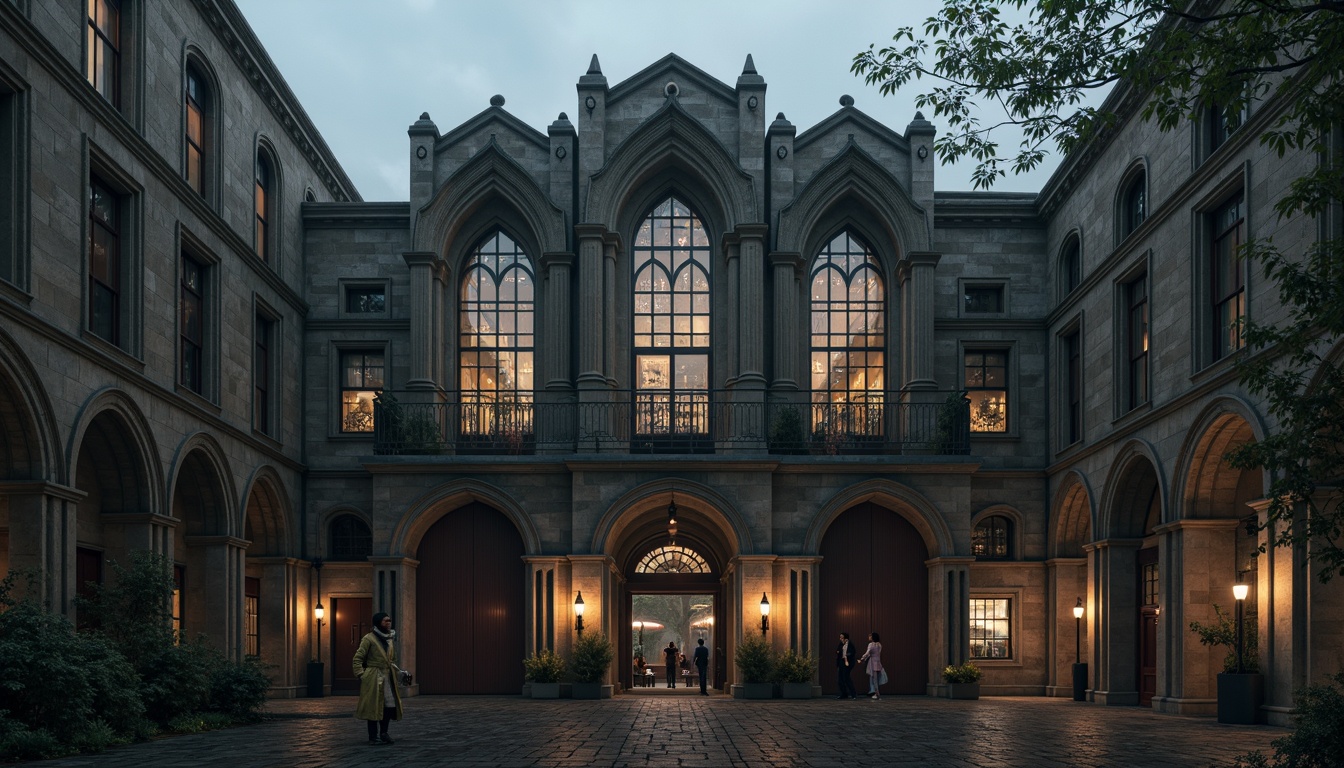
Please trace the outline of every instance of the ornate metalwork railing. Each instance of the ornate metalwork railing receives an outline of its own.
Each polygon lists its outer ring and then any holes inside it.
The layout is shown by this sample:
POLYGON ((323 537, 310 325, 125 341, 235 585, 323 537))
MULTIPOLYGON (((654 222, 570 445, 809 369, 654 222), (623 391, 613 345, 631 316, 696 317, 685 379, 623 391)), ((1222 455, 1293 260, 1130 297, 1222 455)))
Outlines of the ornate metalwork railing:
POLYGON ((863 402, 809 402, 807 392, 791 399, 766 397, 762 391, 722 390, 670 393, 605 389, 551 400, 546 392, 502 400, 449 392, 385 392, 376 400, 374 411, 375 453, 385 455, 412 454, 666 453, 889 454, 964 454, 969 452, 969 405, 960 392, 871 392, 863 402))

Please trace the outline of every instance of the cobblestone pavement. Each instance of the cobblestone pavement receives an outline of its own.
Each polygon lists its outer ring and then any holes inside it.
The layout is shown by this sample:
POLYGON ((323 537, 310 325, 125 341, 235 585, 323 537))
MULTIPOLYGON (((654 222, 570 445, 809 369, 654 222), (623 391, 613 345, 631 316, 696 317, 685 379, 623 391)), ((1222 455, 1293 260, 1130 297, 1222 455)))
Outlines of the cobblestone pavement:
POLYGON ((381 764, 392 766, 629 766, 646 768, 756 766, 924 766, 965 768, 969 766, 1227 766, 1237 754, 1263 748, 1287 730, 1263 726, 1227 726, 1208 718, 1176 717, 1130 707, 1109 707, 1048 698, 984 698, 977 701, 955 701, 925 697, 888 697, 881 700, 742 701, 723 697, 620 697, 602 701, 534 700, 511 697, 419 697, 407 699, 405 720, 392 723, 393 746, 368 746, 364 723, 351 719, 354 698, 305 699, 271 703, 271 720, 257 725, 197 735, 171 737, 90 756, 32 763, 43 766, 135 767, 152 766, 283 766, 287 768, 381 764))

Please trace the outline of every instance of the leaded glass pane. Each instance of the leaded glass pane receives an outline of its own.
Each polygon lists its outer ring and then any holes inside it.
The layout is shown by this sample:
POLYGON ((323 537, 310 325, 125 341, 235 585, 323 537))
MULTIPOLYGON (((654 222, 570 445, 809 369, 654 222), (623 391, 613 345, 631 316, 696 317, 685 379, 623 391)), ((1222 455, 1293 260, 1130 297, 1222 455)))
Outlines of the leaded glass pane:
POLYGON ((463 436, 520 439, 533 433, 534 342, 535 280, 530 259, 520 245, 501 230, 482 239, 465 268, 462 282, 459 327, 459 379, 462 397, 461 432, 463 436))
POLYGON ((884 432, 882 377, 879 372, 885 367, 884 303, 885 297, 878 264, 870 249, 855 235, 845 230, 833 237, 814 259, 811 274, 811 346, 812 432, 822 432, 827 438, 880 437, 884 432))

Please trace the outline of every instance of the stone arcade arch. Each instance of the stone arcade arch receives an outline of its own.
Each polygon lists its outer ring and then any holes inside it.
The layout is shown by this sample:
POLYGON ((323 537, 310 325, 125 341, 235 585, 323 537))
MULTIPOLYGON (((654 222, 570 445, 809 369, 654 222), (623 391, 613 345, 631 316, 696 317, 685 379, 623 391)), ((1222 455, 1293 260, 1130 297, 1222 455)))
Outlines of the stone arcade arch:
MULTIPOLYGON (((1065 473, 1054 495, 1052 504, 1054 525, 1049 531, 1047 569, 1047 597, 1046 614, 1051 617, 1048 695, 1072 696, 1072 663, 1085 662, 1091 657, 1092 629, 1096 603, 1089 589, 1087 544, 1092 541, 1093 495, 1086 478, 1080 471, 1071 470, 1065 473), (1079 598, 1083 599, 1086 620, 1080 623, 1073 619, 1072 610, 1079 598)), ((1092 687, 1092 677, 1087 686, 1092 687)))
POLYGON ((1172 517, 1160 526, 1162 569, 1174 577, 1163 580, 1161 625, 1166 637, 1159 651, 1166 662, 1153 703, 1156 710, 1182 714, 1214 714, 1212 700, 1216 698, 1216 674, 1222 671, 1223 650, 1199 644, 1198 637, 1185 629, 1191 621, 1209 623, 1215 621, 1214 604, 1227 608, 1232 603, 1231 586, 1240 580, 1252 585, 1246 605, 1252 618, 1257 614, 1257 536, 1242 525, 1256 515, 1250 503, 1262 499, 1267 479, 1264 471, 1232 469, 1223 457, 1235 447, 1257 441, 1265 432, 1253 408, 1237 397, 1218 397, 1208 404, 1188 431, 1176 471, 1172 517))
POLYGON ((234 505, 235 493, 228 480, 233 477, 226 456, 214 437, 205 433, 196 433, 182 442, 169 487, 171 503, 169 512, 174 519, 174 575, 178 588, 176 611, 179 630, 192 637, 213 631, 216 641, 224 640, 215 625, 222 613, 226 584, 211 582, 219 578, 210 571, 215 564, 210 542, 227 539, 236 514, 234 505))
POLYGON ((1160 586, 1162 577, 1156 530, 1162 519, 1166 495, 1156 451, 1148 444, 1135 439, 1124 445, 1112 464, 1112 472, 1106 483, 1107 492, 1102 505, 1098 539, 1087 546, 1091 571, 1093 613, 1092 628, 1097 639, 1090 668, 1094 683, 1093 697, 1098 703, 1147 706, 1155 690, 1161 660, 1157 652, 1164 637, 1159 635, 1160 586))
POLYGON ((211 538, 207 543, 216 558, 223 558, 226 564, 211 572, 230 582, 223 629, 237 655, 257 653, 264 663, 274 665, 273 688, 285 695, 295 695, 303 679, 300 663, 309 653, 307 646, 312 611, 307 599, 307 566, 290 556, 297 550, 293 540, 293 513, 290 495, 277 470, 269 465, 256 469, 248 484, 241 524, 233 529, 243 534, 211 538))

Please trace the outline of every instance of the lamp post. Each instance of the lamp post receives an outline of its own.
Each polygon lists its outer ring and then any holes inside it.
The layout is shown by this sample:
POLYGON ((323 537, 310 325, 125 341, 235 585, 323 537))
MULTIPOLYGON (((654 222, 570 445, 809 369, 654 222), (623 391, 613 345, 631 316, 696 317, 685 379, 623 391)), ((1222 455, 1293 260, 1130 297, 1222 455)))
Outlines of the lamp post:
POLYGON ((1081 622, 1085 609, 1082 598, 1078 597, 1073 610, 1075 621, 1075 662, 1072 669, 1073 675, 1073 701, 1086 701, 1085 693, 1087 685, 1087 664, 1081 662, 1081 622))
POLYGON ((308 664, 308 698, 324 697, 324 689, 325 677, 321 649, 321 637, 325 614, 325 609, 321 601, 321 570, 324 562, 319 558, 314 558, 311 565, 316 574, 316 593, 317 601, 313 610, 316 623, 316 658, 308 664))
POLYGON ((770 604, 764 591, 760 604, 761 620, 761 631, 764 638, 769 628, 769 622, 770 604))
POLYGON ((1236 603, 1236 619, 1237 631, 1236 642, 1237 674, 1244 674, 1243 657, 1244 624, 1243 617, 1243 604, 1248 593, 1249 585, 1244 583, 1238 583, 1233 586, 1233 592, 1236 603))
POLYGON ((574 603, 574 610, 576 618, 575 626, 577 634, 581 638, 583 627, 583 616, 585 609, 585 605, 583 600, 581 591, 579 591, 574 603))

